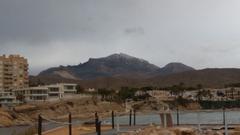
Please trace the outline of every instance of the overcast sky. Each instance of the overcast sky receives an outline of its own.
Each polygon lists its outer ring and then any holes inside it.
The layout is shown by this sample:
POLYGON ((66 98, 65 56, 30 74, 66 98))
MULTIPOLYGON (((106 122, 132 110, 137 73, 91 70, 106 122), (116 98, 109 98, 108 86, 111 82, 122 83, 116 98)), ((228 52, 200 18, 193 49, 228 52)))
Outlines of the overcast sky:
POLYGON ((148 60, 150 62, 161 67, 170 62, 181 62, 198 69, 220 67, 218 68, 229 67, 240 68, 240 0, 0 0, 0 54, 8 54, 17 53, 26 57, 29 61, 31 74, 36 74, 40 71, 52 66, 77 64, 85 62, 91 57, 95 58, 121 52, 148 60))

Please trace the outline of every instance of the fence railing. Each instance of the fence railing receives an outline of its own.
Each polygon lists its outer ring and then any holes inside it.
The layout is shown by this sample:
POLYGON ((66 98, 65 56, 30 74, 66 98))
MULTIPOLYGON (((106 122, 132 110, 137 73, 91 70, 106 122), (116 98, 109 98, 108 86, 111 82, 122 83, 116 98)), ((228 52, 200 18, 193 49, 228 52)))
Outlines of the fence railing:
MULTIPOLYGON (((187 124, 183 122, 184 116, 186 120, 187 119, 191 118, 185 116, 189 114, 192 119, 194 116, 196 123, 192 123, 192 125, 196 125, 200 132, 202 124, 204 123, 201 123, 202 118, 206 116, 200 113, 204 111, 185 111, 177 109, 177 110, 173 111, 169 111, 155 112, 150 114, 152 115, 156 115, 152 118, 146 118, 142 121, 147 120, 145 121, 150 123, 154 122, 149 119, 153 119, 155 121, 159 121, 159 122, 163 128, 164 127, 185 125, 187 124)), ((122 127, 120 120, 125 121, 126 124, 122 124, 126 126, 124 127, 142 126, 141 120, 141 115, 136 115, 141 113, 133 109, 134 110, 129 110, 129 112, 122 114, 112 111, 109 114, 110 117, 106 118, 111 122, 111 127, 113 130, 120 131, 120 124, 122 127)), ((43 125, 43 121, 47 121, 49 123, 54 123, 56 124, 68 126, 68 135, 72 135, 72 125, 73 127, 72 117, 71 113, 69 113, 68 118, 68 122, 62 122, 50 119, 40 114, 38 117, 38 135, 42 135, 43 125)), ((225 133, 227 135, 229 125, 227 117, 227 113, 225 108, 221 109, 223 110, 218 110, 218 114, 217 116, 221 121, 217 124, 225 126, 224 127, 225 133)), ((103 122, 107 119, 100 119, 98 112, 95 112, 94 116, 95 122, 94 120, 95 126, 95 130, 97 135, 101 135, 101 126, 105 124, 103 122)), ((215 111, 206 111, 205 113, 209 114, 211 113, 215 111)), ((240 114, 239 116, 239 125, 240 123, 240 114)), ((211 116, 213 115, 215 114, 211 114, 211 116)))
POLYGON ((69 113, 68 118, 68 122, 61 122, 50 119, 40 114, 39 113, 38 120, 38 135, 42 135, 43 130, 42 132, 43 127, 42 129, 43 125, 43 120, 48 121, 48 122, 57 124, 62 125, 68 125, 69 133, 69 135, 72 135, 72 118, 71 113, 69 113))

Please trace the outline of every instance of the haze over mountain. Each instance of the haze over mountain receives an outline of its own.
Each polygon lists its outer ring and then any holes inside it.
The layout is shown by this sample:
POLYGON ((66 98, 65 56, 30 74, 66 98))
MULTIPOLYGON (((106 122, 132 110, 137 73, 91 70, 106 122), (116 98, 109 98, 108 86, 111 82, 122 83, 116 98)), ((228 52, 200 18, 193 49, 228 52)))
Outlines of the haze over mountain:
POLYGON ((94 79, 100 77, 108 77, 127 76, 131 78, 138 77, 145 78, 154 76, 159 75, 166 75, 188 71, 194 70, 193 68, 185 65, 181 63, 171 63, 162 68, 150 63, 146 60, 134 57, 123 53, 118 53, 120 54, 113 54, 109 56, 100 58, 91 58, 86 62, 82 64, 70 66, 62 66, 58 67, 50 68, 40 73, 39 76, 46 76, 55 75, 63 77, 61 78, 80 80, 85 80, 94 79))

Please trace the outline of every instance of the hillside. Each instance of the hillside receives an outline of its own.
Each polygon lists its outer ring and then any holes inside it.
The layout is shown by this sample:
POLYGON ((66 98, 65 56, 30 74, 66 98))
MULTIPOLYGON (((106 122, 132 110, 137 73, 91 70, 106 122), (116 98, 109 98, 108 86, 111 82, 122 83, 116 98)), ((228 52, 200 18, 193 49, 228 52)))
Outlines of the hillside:
POLYGON ((126 54, 121 53, 119 54, 114 54, 106 57, 98 58, 91 58, 86 62, 82 64, 70 66, 62 66, 48 69, 42 72, 37 76, 30 76, 30 84, 32 85, 57 83, 60 82, 71 82, 80 84, 84 87, 105 88, 119 88, 123 86, 137 87, 148 86, 155 86, 159 87, 170 86, 181 83, 183 83, 188 86, 195 86, 201 84, 206 87, 223 87, 227 84, 236 83, 240 83, 240 69, 229 68, 223 69, 218 68, 197 70, 181 63, 170 63, 162 68, 160 68, 152 64, 145 60, 130 56, 126 54))
POLYGON ((149 73, 154 72, 160 68, 148 62, 148 61, 131 56, 121 53, 119 54, 113 54, 109 56, 101 58, 91 58, 85 63, 77 65, 69 66, 62 66, 48 69, 40 73, 39 76, 54 75, 58 75, 64 78, 71 79, 76 79, 83 80, 94 79, 100 77, 107 77, 120 76, 125 75, 125 76, 133 74, 142 76, 146 76, 149 73))
POLYGON ((240 81, 240 69, 204 69, 202 70, 198 70, 190 71, 163 76, 161 75, 149 78, 137 78, 139 79, 134 78, 124 77, 106 77, 89 80, 74 80, 57 77, 48 78, 47 76, 43 77, 32 77, 30 78, 30 82, 34 82, 33 81, 37 82, 38 81, 46 83, 67 82, 72 82, 81 84, 83 87, 106 88, 119 88, 123 86, 135 87, 150 86, 155 86, 159 87, 170 86, 178 84, 182 82, 183 83, 188 86, 195 86, 199 84, 201 84, 206 87, 214 87, 216 88, 223 87, 227 84, 234 83, 239 83, 240 81))
POLYGON ((75 98, 58 101, 46 102, 40 103, 34 104, 36 103, 26 104, 16 106, 12 109, 4 109, 0 108, 0 116, 1 120, 0 123, 0 127, 10 126, 17 125, 27 125, 35 123, 37 119, 39 113, 44 116, 49 118, 50 119, 67 119, 68 117, 68 113, 71 112, 73 118, 78 119, 84 120, 84 119, 88 120, 94 118, 94 114, 97 110, 100 116, 105 117, 110 115, 109 111, 112 111, 112 109, 116 111, 123 112, 124 108, 120 105, 114 102, 110 103, 101 101, 98 99, 93 100, 92 97, 87 97, 83 98, 80 96, 75 98))
POLYGON ((184 64, 175 62, 176 63, 170 63, 163 67, 164 68, 157 69, 159 70, 155 73, 158 75, 164 76, 167 75, 178 73, 189 71, 191 71, 195 70, 195 69, 191 67, 184 64))
POLYGON ((152 64, 145 60, 130 56, 126 54, 121 53, 119 54, 113 54, 109 56, 100 58, 91 58, 86 62, 82 64, 70 66, 62 66, 48 69, 42 72, 37 76, 30 76, 30 84, 32 85, 57 83, 58 82, 71 82, 80 84, 84 87, 105 88, 119 88, 123 86, 137 87, 148 86, 155 86, 160 87, 171 86, 176 84, 183 83, 188 86, 195 86, 201 84, 206 87, 223 87, 227 84, 236 83, 240 83, 240 69, 229 68, 223 69, 218 68, 210 69, 197 70, 181 63, 170 63, 162 68, 160 68, 152 64))
POLYGON ((167 86, 181 83, 181 82, 188 86, 196 86, 197 84, 201 84, 206 87, 223 87, 227 84, 240 82, 240 69, 235 69, 231 68, 221 69, 214 68, 212 69, 207 69, 191 71, 174 74, 166 76, 158 76, 145 81, 146 84, 157 86, 167 86))

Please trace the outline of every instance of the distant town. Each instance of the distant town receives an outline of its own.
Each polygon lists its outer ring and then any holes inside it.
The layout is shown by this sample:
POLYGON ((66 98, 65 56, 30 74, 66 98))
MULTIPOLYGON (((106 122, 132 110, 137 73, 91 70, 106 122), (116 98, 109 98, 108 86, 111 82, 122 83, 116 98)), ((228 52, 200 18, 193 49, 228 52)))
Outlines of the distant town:
MULTIPOLYGON (((29 81, 28 64, 27 59, 19 55, 10 55, 8 56, 4 55, 0 57, 0 102, 1 106, 10 107, 20 104, 27 103, 37 102, 54 101, 58 100, 65 99, 82 96, 82 97, 93 94, 97 92, 99 93, 99 96, 105 96, 109 94, 107 90, 107 94, 105 95, 102 89, 99 90, 95 88, 83 88, 77 84, 67 83, 61 83, 46 85, 41 85, 33 87, 29 87, 29 81)), ((152 87, 145 87, 144 89, 138 88, 140 89, 135 88, 133 96, 126 97, 126 99, 132 99, 134 95, 134 97, 140 97, 146 95, 152 98, 162 101, 172 101, 179 97, 187 100, 198 101, 223 101, 240 100, 240 88, 236 87, 230 87, 218 89, 208 88, 202 88, 202 85, 198 86, 194 89, 188 90, 187 88, 181 87, 181 83, 179 87, 172 87, 164 89, 159 89, 152 87)), ((114 90, 117 92, 118 90, 114 90)))
MULTIPOLYGON (((221 88, 207 88, 199 84, 195 86, 188 86, 182 83, 166 87, 147 86, 139 87, 132 87, 124 86, 115 89, 111 88, 84 87, 77 83, 70 83, 62 81, 57 83, 44 84, 40 80, 30 85, 29 68, 28 60, 20 55, 1 55, 0 60, 0 118, 4 121, 0 121, 0 132, 17 135, 33 135, 37 133, 40 135, 64 134, 68 131, 70 135, 74 130, 74 135, 82 133, 94 133, 96 128, 97 135, 101 135, 101 123, 99 126, 99 114, 103 122, 102 128, 111 132, 121 133, 119 127, 127 124, 117 124, 117 130, 115 130, 115 117, 123 119, 120 115, 126 116, 129 115, 129 121, 128 130, 134 130, 131 128, 132 124, 136 127, 136 121, 139 122, 139 126, 147 127, 146 132, 150 128, 139 121, 147 116, 141 116, 151 114, 149 117, 154 117, 155 120, 148 118, 144 121, 152 123, 160 123, 163 129, 168 127, 170 132, 175 124, 183 133, 188 132, 179 127, 180 123, 190 123, 193 125, 197 122, 199 128, 187 128, 191 134, 207 132, 205 133, 208 135, 207 129, 211 134, 214 130, 210 128, 208 123, 215 122, 219 125, 219 121, 223 120, 224 127, 217 129, 216 132, 226 133, 228 125, 226 125, 226 113, 225 109, 235 109, 240 107, 240 90, 239 83, 232 84, 221 88), (208 128, 201 128, 200 115, 209 115, 207 120, 208 128), (74 120, 85 121, 83 125, 78 122, 78 127, 72 127, 72 115, 74 120), (49 128, 43 125, 43 120, 47 123, 54 123, 57 128, 49 128), (22 132, 17 133, 10 131, 8 127, 16 128, 21 127, 22 132), (109 121, 104 119, 104 117, 108 118, 111 116, 112 120, 111 122, 112 128, 108 126, 109 121), (195 119, 195 115, 190 114, 185 111, 192 111, 193 114, 197 114, 197 120, 191 121, 191 119, 195 119), (59 120, 66 120, 68 117, 69 123, 60 122, 59 120), (211 116, 212 112, 219 116, 215 118, 211 116), (70 126, 67 128, 65 127, 59 128, 61 124, 70 126), (200 111, 208 110, 208 114, 200 111), (38 126, 34 126, 37 118, 38 126), (184 118, 186 114, 190 119, 184 118), (48 130, 43 131, 42 126, 48 130), (95 122, 90 121, 95 118, 95 122), (139 115, 136 119, 136 113, 139 115), (173 119, 175 114, 176 119, 173 119)), ((112 55, 107 58, 109 61, 109 57, 119 60, 132 58, 128 56, 120 54, 120 56, 118 55, 112 55)), ((227 113, 235 113, 234 110, 227 113)), ((43 74, 48 75, 48 71, 43 74)), ((230 121, 234 121, 233 117, 230 121)))
POLYGON ((0 0, 0 135, 240 135, 240 37, 240 0, 120 0, 0 0))

